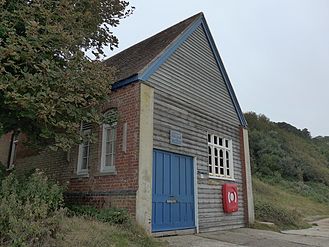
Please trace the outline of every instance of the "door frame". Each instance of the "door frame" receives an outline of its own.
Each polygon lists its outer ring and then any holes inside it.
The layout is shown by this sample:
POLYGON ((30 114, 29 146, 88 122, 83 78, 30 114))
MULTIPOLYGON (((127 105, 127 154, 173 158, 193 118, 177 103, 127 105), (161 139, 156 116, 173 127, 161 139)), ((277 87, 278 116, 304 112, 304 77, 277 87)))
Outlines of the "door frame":
MULTIPOLYGON (((153 147, 152 154, 152 170, 153 168, 153 154, 154 150, 158 150, 160 151, 167 152, 180 155, 187 156, 191 157, 193 159, 192 163, 193 167, 194 179, 193 177, 194 189, 194 228, 190 229, 195 229, 196 233, 199 233, 199 229, 198 212, 198 192, 197 173, 198 175, 197 168, 197 157, 195 156, 180 152, 176 151, 172 151, 160 148, 157 148, 153 147)), ((186 231, 186 229, 183 229, 179 230, 172 230, 174 233, 178 232, 182 231, 182 232, 186 231)), ((162 233, 160 232, 153 232, 152 225, 151 223, 151 230, 152 234, 162 233)), ((151 207, 151 221, 152 223, 153 211, 153 207, 151 207)), ((151 200, 153 203, 153 189, 152 187, 152 193, 151 200)), ((153 171, 152 174, 152 184, 153 182, 153 171)), ((165 232, 172 232, 170 231, 162 231, 165 232)))

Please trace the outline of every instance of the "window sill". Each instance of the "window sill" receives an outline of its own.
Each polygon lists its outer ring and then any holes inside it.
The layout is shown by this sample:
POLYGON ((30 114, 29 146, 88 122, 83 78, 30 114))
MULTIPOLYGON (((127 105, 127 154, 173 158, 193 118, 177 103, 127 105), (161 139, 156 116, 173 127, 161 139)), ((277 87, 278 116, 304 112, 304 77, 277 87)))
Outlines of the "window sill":
POLYGON ((89 176, 89 175, 88 171, 84 172, 77 172, 75 176, 77 178, 85 178, 83 177, 88 178, 89 176))
POLYGON ((218 176, 209 175, 209 178, 212 179, 222 180, 231 181, 235 181, 235 179, 233 178, 220 177, 218 176))
POLYGON ((112 167, 103 168, 100 172, 99 174, 96 175, 102 176, 111 175, 115 175, 117 174, 115 166, 111 166, 112 167))

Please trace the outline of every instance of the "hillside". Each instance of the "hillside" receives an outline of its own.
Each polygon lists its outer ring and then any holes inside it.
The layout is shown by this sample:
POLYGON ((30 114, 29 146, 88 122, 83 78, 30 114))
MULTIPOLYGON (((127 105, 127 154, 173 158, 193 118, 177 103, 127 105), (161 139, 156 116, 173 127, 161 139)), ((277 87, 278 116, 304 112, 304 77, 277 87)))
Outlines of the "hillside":
POLYGON ((290 228, 299 228, 307 226, 306 222, 303 219, 318 215, 322 216, 329 215, 329 137, 318 137, 312 138, 310 132, 306 129, 301 130, 287 123, 275 123, 269 120, 266 116, 253 113, 246 113, 245 116, 248 122, 251 160, 254 190, 256 220, 275 222, 279 229, 290 228))

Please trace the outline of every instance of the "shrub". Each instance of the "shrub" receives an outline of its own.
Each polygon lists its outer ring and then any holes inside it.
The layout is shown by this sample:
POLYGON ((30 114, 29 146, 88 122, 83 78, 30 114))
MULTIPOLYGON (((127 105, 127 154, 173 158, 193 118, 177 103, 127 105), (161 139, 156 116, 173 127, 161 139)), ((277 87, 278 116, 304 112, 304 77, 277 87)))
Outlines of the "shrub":
POLYGON ((21 181, 12 173, 3 180, 0 190, 0 244, 11 246, 44 246, 44 242, 54 237, 58 228, 64 212, 62 208, 63 204, 63 194, 62 188, 58 185, 49 181, 41 172, 36 171, 35 173, 21 181))
POLYGON ((114 224, 126 224, 130 223, 130 218, 128 214, 127 210, 123 209, 113 208, 106 208, 98 209, 94 207, 88 206, 72 205, 68 207, 72 215, 73 214, 79 216, 85 216, 93 218, 103 222, 106 222, 114 224))
POLYGON ((279 205, 271 204, 265 201, 260 200, 256 200, 258 201, 255 201, 255 216, 257 220, 272 222, 281 228, 296 228, 294 229, 302 228, 308 226, 306 222, 302 219, 302 215, 296 210, 292 210, 281 207, 279 205))

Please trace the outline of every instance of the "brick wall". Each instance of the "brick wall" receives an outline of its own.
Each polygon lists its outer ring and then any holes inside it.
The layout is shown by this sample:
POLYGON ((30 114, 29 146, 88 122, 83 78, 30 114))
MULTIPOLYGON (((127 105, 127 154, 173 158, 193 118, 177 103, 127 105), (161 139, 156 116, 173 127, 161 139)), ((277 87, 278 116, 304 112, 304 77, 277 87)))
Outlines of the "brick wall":
POLYGON ((22 148, 17 153, 16 169, 20 172, 27 172, 32 169, 39 168, 43 170, 51 177, 66 185, 67 187, 66 199, 72 203, 76 203, 91 204, 100 207, 113 207, 127 208, 131 214, 135 215, 136 201, 136 193, 138 186, 138 164, 139 142, 139 129, 140 87, 140 83, 134 83, 112 92, 110 99, 103 107, 104 111, 111 108, 116 107, 119 115, 117 125, 116 150, 115 164, 116 170, 116 174, 103 174, 100 172, 101 164, 101 148, 102 128, 99 126, 94 126, 92 130, 96 135, 97 139, 90 147, 90 157, 88 171, 88 175, 78 176, 76 172, 78 153, 78 147, 73 148, 69 154, 62 152, 43 152, 37 155, 28 152, 22 148), (123 124, 127 122, 127 144, 126 152, 122 151, 123 133, 123 124))
POLYGON ((7 133, 9 134, 3 135, 0 139, 0 163, 6 167, 7 167, 8 157, 10 148, 11 138, 11 133, 7 133))

